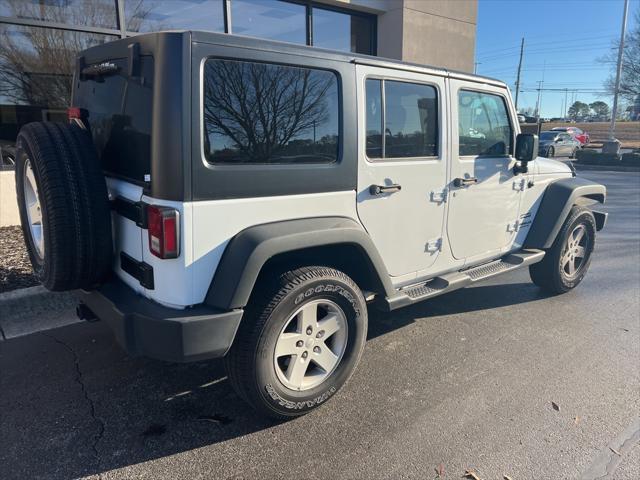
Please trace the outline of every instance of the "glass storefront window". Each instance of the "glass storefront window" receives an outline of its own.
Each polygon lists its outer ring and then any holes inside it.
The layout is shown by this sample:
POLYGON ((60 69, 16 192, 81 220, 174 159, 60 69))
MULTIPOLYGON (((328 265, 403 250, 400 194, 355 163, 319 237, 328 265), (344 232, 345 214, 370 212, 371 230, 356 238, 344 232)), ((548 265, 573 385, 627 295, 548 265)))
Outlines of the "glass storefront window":
POLYGON ((304 5, 271 0, 235 0, 231 1, 232 12, 231 16, 232 22, 232 34, 251 36, 293 43, 306 44, 306 9, 304 5))
POLYGON ((35 121, 66 121, 66 110, 70 102, 71 87, 76 55, 79 51, 118 38, 105 35, 45 28, 0 24, 0 113, 0 143, 3 153, 11 149, 21 125, 35 121))
POLYGON ((114 0, 60 0, 56 1, 30 0, 0 0, 0 16, 20 18, 22 20, 31 20, 46 21, 64 24, 79 25, 87 25, 92 27, 117 28, 116 11, 116 4, 114 0))
POLYGON ((313 8, 313 46, 330 49, 366 54, 372 54, 373 25, 372 20, 368 17, 333 11, 317 8, 313 8))
POLYGON ((125 9, 126 27, 128 31, 137 32, 147 32, 171 29, 185 29, 224 32, 223 0, 125 0, 125 9))

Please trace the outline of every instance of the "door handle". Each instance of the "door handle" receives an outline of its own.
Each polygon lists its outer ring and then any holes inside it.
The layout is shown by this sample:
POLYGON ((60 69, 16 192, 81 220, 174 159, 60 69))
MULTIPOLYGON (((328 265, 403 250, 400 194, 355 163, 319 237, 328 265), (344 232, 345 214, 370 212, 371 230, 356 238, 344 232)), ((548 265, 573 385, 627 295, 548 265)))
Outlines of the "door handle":
POLYGON ((389 185, 371 185, 369 188, 369 194, 374 195, 389 194, 397 192, 401 190, 401 185, 397 184, 393 184, 389 185))
POLYGON ((473 177, 469 178, 455 178, 453 183, 455 187, 462 187, 471 185, 476 184, 478 183, 478 179, 476 177, 473 177))

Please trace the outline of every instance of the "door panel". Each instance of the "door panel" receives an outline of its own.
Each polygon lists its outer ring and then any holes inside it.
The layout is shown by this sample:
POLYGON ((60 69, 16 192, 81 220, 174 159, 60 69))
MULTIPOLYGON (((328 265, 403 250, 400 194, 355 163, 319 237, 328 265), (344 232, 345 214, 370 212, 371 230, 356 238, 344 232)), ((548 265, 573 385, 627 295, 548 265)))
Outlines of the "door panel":
POLYGON ((431 266, 438 256, 442 241, 445 203, 437 198, 446 186, 446 161, 443 146, 447 137, 447 125, 442 121, 445 102, 445 83, 442 77, 370 67, 357 65, 358 95, 358 129, 359 159, 357 204, 358 216, 377 247, 390 274, 396 277, 413 273, 431 266), (374 192, 371 187, 399 185, 401 189, 391 192, 374 192))
POLYGON ((452 142, 451 180, 447 233, 454 257, 458 259, 480 259, 498 255, 513 243, 515 236, 515 222, 518 216, 523 176, 516 177, 513 173, 514 159, 509 153, 513 151, 515 140, 515 114, 512 110, 506 89, 454 80, 450 80, 450 91, 452 142), (456 179, 466 179, 465 185, 455 186, 456 179))

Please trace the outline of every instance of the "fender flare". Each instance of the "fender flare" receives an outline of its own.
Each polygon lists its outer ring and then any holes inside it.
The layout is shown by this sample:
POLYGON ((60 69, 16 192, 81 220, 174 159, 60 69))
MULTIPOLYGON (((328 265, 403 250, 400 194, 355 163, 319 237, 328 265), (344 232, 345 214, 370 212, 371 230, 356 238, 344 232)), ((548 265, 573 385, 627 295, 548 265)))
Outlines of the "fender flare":
MULTIPOLYGON (((524 248, 541 249, 547 249, 551 247, 558 233, 574 205, 588 205, 594 203, 604 203, 606 199, 606 187, 581 177, 560 178, 547 187, 536 215, 524 243, 524 248)), ((604 222, 600 223, 604 226, 604 222)))
POLYGON ((347 217, 319 217, 275 222, 253 226, 243 230, 230 240, 223 254, 210 286, 205 300, 206 304, 224 309, 242 308, 246 305, 262 268, 269 259, 279 254, 308 248, 342 244, 358 246, 369 261, 373 271, 377 274, 387 296, 394 292, 389 275, 380 255, 369 236, 361 225, 347 217))

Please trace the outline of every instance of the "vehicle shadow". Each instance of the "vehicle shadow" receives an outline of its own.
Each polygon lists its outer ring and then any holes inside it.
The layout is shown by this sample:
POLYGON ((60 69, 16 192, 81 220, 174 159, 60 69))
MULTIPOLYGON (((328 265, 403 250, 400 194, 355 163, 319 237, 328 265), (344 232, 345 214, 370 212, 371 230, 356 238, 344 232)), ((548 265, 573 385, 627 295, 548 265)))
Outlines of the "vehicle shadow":
MULTIPOLYGON (((0 461, 3 466, 3 478, 73 478, 100 473, 222 442, 278 426, 279 423, 262 418, 245 405, 230 387, 221 360, 182 364, 174 364, 127 356, 115 343, 107 327, 99 322, 94 324, 80 323, 0 343, 0 445, 0 461)), ((545 297, 531 284, 484 285, 468 289, 387 314, 370 308, 369 338, 374 338, 422 319, 490 309, 535 301, 545 297)))

